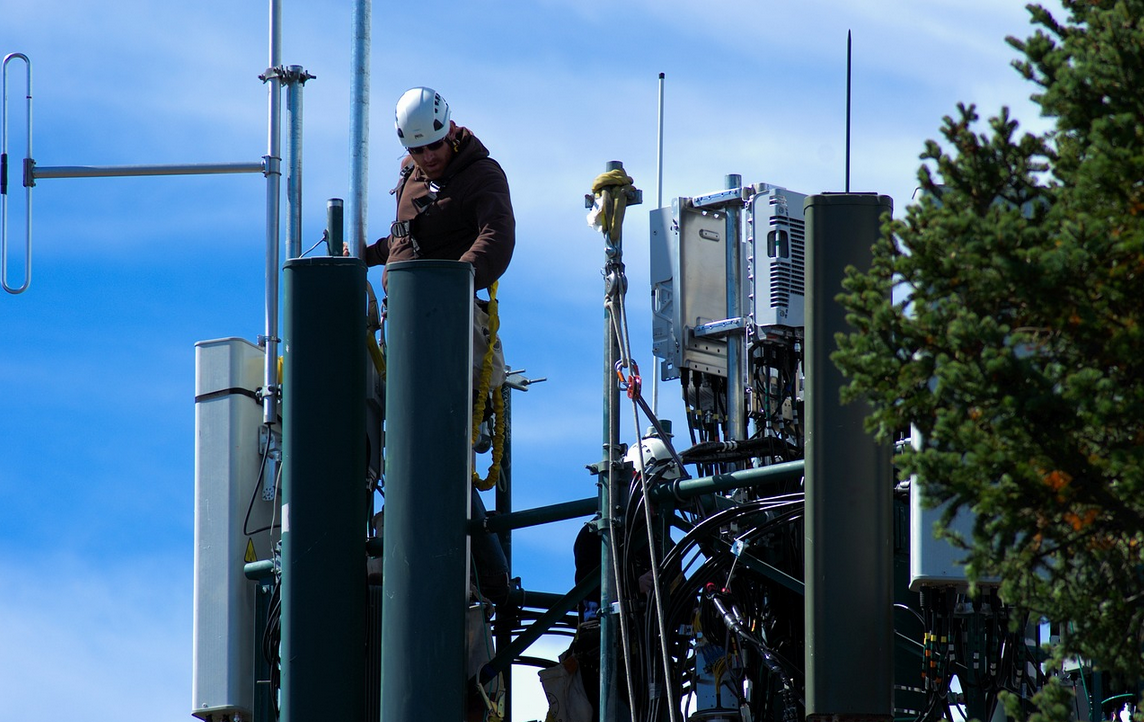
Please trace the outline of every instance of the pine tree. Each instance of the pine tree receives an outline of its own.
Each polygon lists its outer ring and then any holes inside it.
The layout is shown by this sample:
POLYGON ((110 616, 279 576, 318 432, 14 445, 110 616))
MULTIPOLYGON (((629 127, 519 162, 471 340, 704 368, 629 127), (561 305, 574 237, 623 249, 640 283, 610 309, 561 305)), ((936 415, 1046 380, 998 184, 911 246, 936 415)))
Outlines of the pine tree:
POLYGON ((975 107, 960 105, 940 129, 946 143, 926 142, 919 177, 925 195, 899 220, 887 219, 869 271, 851 270, 841 297, 856 333, 841 336, 834 360, 850 379, 847 400, 865 399, 873 407, 867 425, 885 441, 915 427, 925 442, 919 450, 905 450, 896 461, 903 478, 916 475, 930 504, 946 504, 946 520, 963 507, 977 515, 973 535, 965 540, 970 577, 999 576, 1004 601, 1067 625, 1060 653, 1081 656, 1107 670, 1144 680, 1144 202, 1144 0, 1064 0, 1064 23, 1041 6, 1029 6, 1036 32, 1026 40, 1007 39, 1023 56, 1013 66, 1036 86, 1031 98, 1056 125, 1045 135, 1021 133, 1006 108, 982 126, 975 107))

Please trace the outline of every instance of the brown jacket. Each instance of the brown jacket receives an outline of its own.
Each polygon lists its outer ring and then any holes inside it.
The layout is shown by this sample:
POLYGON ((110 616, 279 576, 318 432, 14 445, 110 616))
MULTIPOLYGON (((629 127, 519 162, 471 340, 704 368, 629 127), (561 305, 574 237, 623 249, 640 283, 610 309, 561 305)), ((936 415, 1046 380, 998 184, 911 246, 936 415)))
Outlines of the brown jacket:
POLYGON ((408 222, 409 236, 392 233, 365 248, 365 262, 370 266, 415 259, 461 260, 472 263, 475 269, 474 290, 486 289, 507 270, 515 244, 515 224, 507 179, 499 164, 491 158, 485 146, 466 128, 458 127, 459 150, 447 167, 443 177, 431 184, 417 169, 408 155, 402 161, 402 180, 393 191, 397 196, 397 223, 408 222), (431 195, 432 185, 437 187, 435 201, 431 195), (425 206, 419 213, 418 204, 425 206))

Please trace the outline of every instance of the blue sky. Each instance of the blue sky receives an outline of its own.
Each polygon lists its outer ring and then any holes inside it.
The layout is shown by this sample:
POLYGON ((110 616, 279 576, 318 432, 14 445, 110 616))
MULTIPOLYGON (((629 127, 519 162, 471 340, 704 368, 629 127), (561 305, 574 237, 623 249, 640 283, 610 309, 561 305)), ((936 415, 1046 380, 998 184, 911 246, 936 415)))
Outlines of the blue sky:
MULTIPOLYGON (((772 0, 702 3, 656 0, 593 4, 569 0, 487 3, 374 3, 368 233, 372 240, 388 228, 399 148, 392 130, 392 103, 410 85, 432 85, 451 103, 455 120, 478 134, 509 174, 518 224, 518 252, 501 284, 502 330, 508 364, 549 380, 514 398, 514 474, 517 509, 592 496, 596 486, 583 467, 600 460, 602 241, 586 224, 582 197, 608 160, 621 160, 645 195, 645 206, 630 210, 624 232, 633 344, 646 376, 651 368, 646 211, 655 207, 658 73, 666 73, 663 198, 721 190, 726 173, 807 193, 843 190, 846 32, 854 31, 851 189, 890 194, 900 215, 915 189, 919 152, 959 101, 976 102, 985 116, 1009 104, 1026 127, 1044 127, 1026 98, 1035 89, 1017 77, 1004 36, 1030 31, 1023 3, 1009 0, 772 0)), ((259 174, 217 177, 42 179, 33 192, 33 281, 26 294, 0 296, 0 697, 27 722, 134 718, 160 722, 190 719, 195 341, 263 333, 265 183, 259 174)), ((212 0, 190 3, 0 0, 0 55, 20 51, 33 60, 34 159, 42 166, 258 161, 266 152, 267 3, 212 0)), ((284 0, 282 60, 316 75, 305 87, 303 248, 321 238, 327 198, 348 196, 350 2, 284 0)), ((571 546, 579 521, 516 535, 514 572, 530 590, 563 591, 572 585, 571 546)), ((10 285, 23 273, 23 192, 14 178, 9 199, 10 285)), ((22 124, 23 65, 10 65, 10 112, 22 124)), ((684 430, 676 384, 661 389, 661 414, 684 430)), ((23 156, 23 131, 8 140, 11 156, 23 156)), ((624 411, 624 437, 633 439, 630 411, 624 411)))

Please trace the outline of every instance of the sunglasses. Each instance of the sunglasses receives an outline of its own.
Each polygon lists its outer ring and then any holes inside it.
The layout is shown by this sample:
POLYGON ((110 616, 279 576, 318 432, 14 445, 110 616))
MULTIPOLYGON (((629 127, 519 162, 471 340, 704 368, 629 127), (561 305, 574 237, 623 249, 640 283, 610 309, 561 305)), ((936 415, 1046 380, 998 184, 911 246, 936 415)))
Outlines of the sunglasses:
POLYGON ((444 138, 437 141, 418 147, 412 147, 407 149, 411 155, 421 155, 423 152, 428 151, 432 152, 438 150, 446 141, 444 138))

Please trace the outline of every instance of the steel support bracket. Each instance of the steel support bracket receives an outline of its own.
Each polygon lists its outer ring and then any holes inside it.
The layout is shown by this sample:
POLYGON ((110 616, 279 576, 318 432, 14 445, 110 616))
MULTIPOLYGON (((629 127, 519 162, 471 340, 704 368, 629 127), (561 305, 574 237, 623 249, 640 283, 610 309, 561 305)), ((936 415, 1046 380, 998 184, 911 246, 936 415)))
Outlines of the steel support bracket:
POLYGON ((732 333, 743 329, 747 327, 747 319, 742 317, 737 318, 730 318, 703 324, 692 328, 692 334, 696 337, 718 337, 731 335, 732 333))

